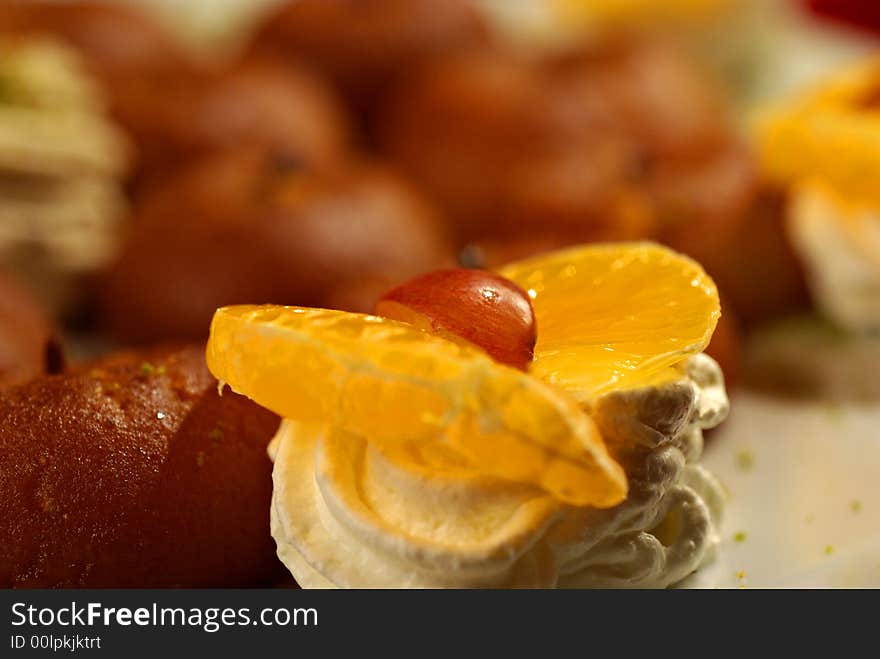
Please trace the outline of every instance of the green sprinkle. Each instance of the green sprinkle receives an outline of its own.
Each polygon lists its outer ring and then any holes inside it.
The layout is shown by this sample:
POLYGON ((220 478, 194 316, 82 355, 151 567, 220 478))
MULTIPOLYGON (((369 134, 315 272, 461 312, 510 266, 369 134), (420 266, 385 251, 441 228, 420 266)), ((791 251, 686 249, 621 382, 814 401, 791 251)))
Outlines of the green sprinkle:
POLYGON ((733 536, 733 538, 734 542, 741 543, 745 541, 747 537, 747 534, 743 531, 737 531, 733 536))
POLYGON ((156 374, 160 376, 165 375, 166 373, 166 368, 164 365, 160 366, 156 369, 156 374))
POLYGON ((754 457, 751 451, 747 449, 743 449, 736 454, 736 463, 739 468, 744 471, 750 470, 754 464, 754 457))
POLYGON ((850 508, 853 513, 857 513, 861 512, 862 508, 862 502, 858 500, 853 500, 850 504, 850 508))
POLYGON ((152 364, 148 362, 143 362, 140 369, 142 375, 146 377, 153 375, 156 369, 152 364))
POLYGON ((831 555, 834 551, 834 549, 832 545, 827 545, 824 550, 825 555, 831 555))
POLYGON ((208 438, 214 441, 219 441, 223 439, 224 435, 223 431, 219 428, 215 428, 208 433, 208 438))

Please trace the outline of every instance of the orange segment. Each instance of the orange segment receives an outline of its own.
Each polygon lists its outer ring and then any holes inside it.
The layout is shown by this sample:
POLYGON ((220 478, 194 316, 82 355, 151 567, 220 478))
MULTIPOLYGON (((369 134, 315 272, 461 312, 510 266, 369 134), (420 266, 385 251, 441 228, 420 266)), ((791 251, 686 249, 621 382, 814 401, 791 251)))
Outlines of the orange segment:
POLYGON ((562 388, 584 403, 613 389, 651 384, 664 377, 670 368, 689 356, 702 351, 708 344, 720 315, 719 297, 714 283, 697 262, 661 246, 649 243, 619 243, 578 247, 510 264, 499 271, 529 293, 535 311, 538 337, 530 372, 545 381, 562 388))
POLYGON ((760 117, 756 127, 762 165, 768 176, 783 183, 820 181, 829 184, 846 198, 849 205, 876 204, 880 201, 880 188, 877 184, 876 173, 880 168, 880 57, 873 58, 841 72, 792 102, 766 110, 760 117))
POLYGON ((413 461, 413 466, 452 471, 464 467, 482 474, 535 485, 568 504, 608 507, 620 502, 626 495, 626 478, 621 468, 609 457, 593 422, 569 396, 526 374, 497 363, 480 350, 446 340, 392 320, 338 311, 276 306, 235 306, 218 309, 213 319, 207 353, 209 370, 223 383, 286 418, 356 434, 396 461, 413 461))

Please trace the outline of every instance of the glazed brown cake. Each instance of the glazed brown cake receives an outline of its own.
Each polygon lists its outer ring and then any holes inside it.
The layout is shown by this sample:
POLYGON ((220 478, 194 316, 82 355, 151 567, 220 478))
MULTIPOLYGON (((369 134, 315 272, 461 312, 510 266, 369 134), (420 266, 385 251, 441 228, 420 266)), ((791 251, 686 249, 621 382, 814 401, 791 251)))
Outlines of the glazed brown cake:
POLYGON ((166 74, 178 70, 187 63, 186 54, 170 34, 147 14, 130 5, 122 3, 87 0, 75 2, 56 2, 44 0, 6 0, 0 8, 0 32, 23 34, 46 34, 58 37, 79 51, 93 74, 106 83, 123 81, 131 76, 149 73, 166 74))
POLYGON ((265 449, 278 424, 277 417, 227 390, 220 398, 216 382, 205 367, 203 347, 124 353, 67 374, 45 377, 0 393, 0 587, 169 587, 258 586, 274 582, 281 575, 269 531, 267 511, 271 494, 271 465, 265 449))
POLYGON ((285 151, 290 157, 313 166, 325 166, 340 160, 347 149, 349 140, 349 122, 344 109, 330 88, 322 81, 300 68, 281 65, 267 58, 252 57, 228 67, 180 74, 157 81, 150 80, 128 83, 116 101, 116 115, 132 136, 141 155, 142 166, 161 172, 175 166, 184 158, 201 155, 210 151, 249 143, 266 145, 285 151))
POLYGON ((303 61, 331 78, 355 106, 362 110, 368 109, 389 83, 419 61, 489 40, 487 26, 472 2, 465 0, 296 0, 286 3, 270 15, 258 31, 253 46, 253 50, 281 55, 295 62, 303 61))
POLYGON ((196 61, 152 18, 133 7, 103 2, 63 3, 16 3, 0 10, 0 33, 23 35, 45 34, 60 39, 78 50, 87 68, 101 84, 114 119, 126 129, 138 149, 140 168, 166 168, 184 157, 243 142, 267 143, 283 149, 312 164, 325 164, 339 158, 347 146, 349 129, 345 110, 329 85, 286 58, 282 63, 269 56, 254 55, 230 64, 196 61))
POLYGON ((664 43, 621 41, 535 56, 497 47, 461 53, 419 68, 388 98, 376 126, 378 144, 438 200, 454 222, 460 242, 480 242, 496 262, 583 241, 656 238, 675 244, 676 236, 705 228, 717 233, 736 223, 755 195, 754 167, 750 154, 738 138, 725 111, 723 98, 697 64, 664 43))
POLYGON ((453 258, 440 222, 430 206, 393 173, 373 164, 356 163, 318 173, 284 154, 244 148, 204 158, 146 196, 137 209, 133 230, 116 264, 104 276, 101 287, 101 314, 105 328, 123 342, 142 342, 170 338, 206 339, 211 317, 218 306, 237 303, 270 303, 316 306, 368 312, 379 295, 393 285, 422 272, 451 263, 453 258))

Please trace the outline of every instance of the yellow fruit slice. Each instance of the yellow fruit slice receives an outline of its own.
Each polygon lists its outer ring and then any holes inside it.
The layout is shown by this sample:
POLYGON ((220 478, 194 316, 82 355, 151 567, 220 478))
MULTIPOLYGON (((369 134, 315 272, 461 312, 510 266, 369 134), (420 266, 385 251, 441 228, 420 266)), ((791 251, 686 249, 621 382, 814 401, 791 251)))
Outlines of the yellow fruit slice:
POLYGON ((543 380, 566 390, 583 404, 613 389, 657 383, 672 366, 707 347, 720 315, 719 297, 714 282, 695 261, 653 243, 619 243, 577 247, 514 263, 501 269, 500 273, 520 285, 531 296, 537 323, 537 340, 530 372, 543 380))
POLYGON ((608 507, 620 502, 626 496, 626 479, 621 467, 609 457, 594 423, 569 396, 528 375, 495 362, 480 350, 437 337, 396 321, 338 311, 277 306, 233 306, 216 310, 206 354, 210 371, 223 383, 287 419, 327 426, 328 431, 342 430, 364 438, 391 459, 451 472, 462 469, 537 486, 569 504, 608 507))
POLYGON ((880 57, 875 57, 835 75, 808 93, 787 104, 765 110, 758 119, 756 129, 762 166, 768 176, 782 183, 818 181, 829 184, 846 198, 849 206, 880 203, 880 188, 877 184, 876 173, 880 168, 880 57))

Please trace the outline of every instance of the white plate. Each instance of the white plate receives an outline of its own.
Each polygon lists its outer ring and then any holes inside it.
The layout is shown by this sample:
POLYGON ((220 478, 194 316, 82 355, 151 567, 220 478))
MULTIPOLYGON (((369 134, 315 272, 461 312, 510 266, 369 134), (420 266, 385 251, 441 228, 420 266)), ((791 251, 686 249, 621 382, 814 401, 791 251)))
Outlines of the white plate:
POLYGON ((697 573, 686 585, 694 587, 821 587, 825 588, 880 587, 880 404, 833 404, 788 402, 753 393, 735 395, 730 418, 709 441, 703 461, 729 489, 729 499, 722 530, 723 541, 717 560, 697 573))

